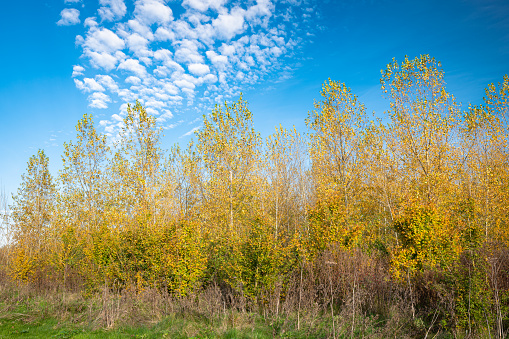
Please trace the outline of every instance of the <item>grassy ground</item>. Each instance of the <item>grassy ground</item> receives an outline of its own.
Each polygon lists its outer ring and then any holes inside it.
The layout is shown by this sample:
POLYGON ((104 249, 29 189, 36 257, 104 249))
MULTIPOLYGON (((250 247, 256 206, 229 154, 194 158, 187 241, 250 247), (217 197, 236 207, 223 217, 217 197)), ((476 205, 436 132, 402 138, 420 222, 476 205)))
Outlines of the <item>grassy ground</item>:
POLYGON ((221 296, 206 290, 197 295, 179 298, 164 295, 155 290, 114 293, 108 289, 97 291, 92 295, 81 292, 62 292, 57 290, 45 289, 37 292, 30 286, 11 283, 0 284, 0 338, 233 338, 335 338, 423 338, 427 333, 429 338, 451 338, 450 332, 443 329, 431 330, 419 316, 412 319, 409 306, 404 302, 386 304, 384 314, 369 313, 359 308, 353 310, 351 303, 345 302, 331 310, 330 306, 322 307, 315 303, 283 311, 255 306, 239 299, 238 304, 228 307, 221 296))
MULTIPOLYGON (((168 315, 159 320, 150 321, 147 317, 139 321, 133 319, 125 321, 119 321, 108 329, 101 320, 97 321, 97 312, 90 317, 90 310, 80 307, 76 307, 76 303, 71 303, 64 305, 52 304, 47 299, 39 298, 22 299, 13 304, 0 303, 0 338, 178 338, 243 338, 247 339, 278 338, 332 338, 332 324, 328 317, 316 318, 312 321, 304 323, 298 331, 296 327, 296 319, 290 319, 281 317, 269 319, 255 313, 242 312, 228 313, 222 316, 212 318, 196 312, 177 313, 168 315)), ((382 327, 377 327, 378 322, 374 319, 364 317, 358 320, 352 334, 350 322, 338 316, 335 324, 336 338, 362 337, 371 338, 382 338, 387 337, 382 327)), ((396 337, 406 337, 403 333, 399 336, 395 333, 396 337)))
POLYGON ((309 331, 303 330, 286 331, 279 329, 275 326, 258 322, 249 326, 243 325, 236 328, 224 328, 223 324, 216 322, 212 323, 205 319, 196 319, 170 316, 155 324, 149 326, 145 325, 130 327, 125 325, 109 329, 95 329, 85 326, 62 322, 52 318, 30 320, 22 313, 10 313, 1 317, 0 328, 0 338, 123 338, 232 338, 254 339, 271 338, 324 338, 329 336, 325 333, 310 335, 309 331))
POLYGON ((282 326, 285 321, 267 322, 259 315, 252 313, 239 312, 212 319, 202 314, 190 312, 166 316, 159 320, 152 321, 145 316, 138 321, 134 319, 118 321, 109 328, 105 326, 100 312, 93 308, 93 304, 86 305, 83 300, 68 301, 64 303, 59 298, 48 300, 48 296, 44 297, 34 297, 25 295, 17 297, 13 296, 7 300, 0 301, 0 338, 150 338, 272 338, 276 337, 285 338, 305 338, 310 337, 308 331, 302 330, 289 331, 282 326))

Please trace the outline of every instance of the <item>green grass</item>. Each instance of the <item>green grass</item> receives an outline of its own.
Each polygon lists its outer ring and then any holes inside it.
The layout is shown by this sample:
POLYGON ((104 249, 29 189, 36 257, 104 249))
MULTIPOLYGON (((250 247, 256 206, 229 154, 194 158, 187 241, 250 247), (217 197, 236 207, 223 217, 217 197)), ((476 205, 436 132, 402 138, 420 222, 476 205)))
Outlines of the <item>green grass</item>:
MULTIPOLYGON (((109 330, 102 329, 96 330, 89 329, 67 323, 60 323, 56 320, 51 318, 33 321, 28 321, 22 316, 16 317, 15 313, 8 316, 3 316, 0 325, 0 338, 56 338, 60 339, 75 338, 174 338, 203 338, 256 339, 273 338, 273 329, 266 325, 258 324, 251 328, 247 328, 237 329, 233 328, 227 329, 222 329, 215 324, 180 318, 169 317, 158 323, 152 326, 125 327, 125 326, 109 330)), ((295 335, 291 335, 275 336, 290 338, 298 338, 305 337, 295 333, 295 335)))
MULTIPOLYGON (((169 315, 146 300, 133 296, 131 301, 124 300, 124 305, 119 308, 115 324, 112 328, 106 328, 104 309, 101 297, 85 298, 79 294, 36 294, 29 290, 0 289, 0 338, 166 338, 215 338, 244 339, 289 338, 299 339, 310 338, 332 338, 332 318, 328 312, 301 312, 300 317, 301 328, 297 331, 297 319, 296 314, 284 316, 264 318, 261 313, 226 310, 215 313, 208 313, 194 307, 180 307, 175 303, 175 311, 169 315)), ((346 308, 344 313, 339 308, 334 316, 336 338, 381 338, 394 337, 403 338, 422 337, 422 329, 415 333, 413 324, 408 317, 403 317, 397 312, 386 319, 381 319, 374 315, 360 314, 356 315, 354 328, 352 328, 352 315, 346 308)))
MULTIPOLYGON (((275 322, 271 325, 267 323, 259 315, 244 313, 240 313, 234 317, 237 324, 234 328, 229 319, 219 319, 211 320, 203 316, 190 314, 182 315, 171 315, 158 322, 148 325, 120 326, 110 329, 95 329, 87 322, 75 323, 50 316, 46 316, 44 310, 51 306, 43 302, 32 301, 19 303, 4 314, 0 314, 0 338, 57 338, 61 339, 74 338, 198 338, 259 339, 279 337, 284 338, 308 338, 304 331, 286 332, 282 329, 281 322, 275 322)), ((7 309, 5 304, 0 304, 1 309, 7 309)))
MULTIPOLYGON (((76 324, 60 321, 54 318, 32 319, 21 313, 12 312, 6 315, 1 316, 0 325, 0 338, 97 338, 173 338, 177 339, 190 338, 260 339, 271 338, 326 338, 331 337, 331 324, 324 320, 313 327, 304 327, 299 330, 295 329, 293 322, 280 319, 276 321, 268 322, 258 315, 245 313, 239 313, 239 324, 234 327, 227 325, 225 319, 212 321, 206 318, 187 314, 178 316, 171 315, 156 323, 149 325, 121 326, 110 329, 94 329, 85 324, 76 324)), ((353 337, 371 337, 376 328, 372 327, 361 331, 356 329, 353 337)), ((350 338, 350 325, 343 323, 344 331, 338 334, 337 338, 350 338)))
POLYGON ((293 322, 282 319, 270 321, 255 313, 235 312, 209 317, 197 312, 175 313, 153 322, 146 313, 142 319, 137 319, 135 315, 129 315, 130 318, 119 320, 113 328, 106 330, 103 318, 98 319, 99 312, 97 308, 97 303, 77 297, 66 297, 64 302, 61 296, 49 295, 37 295, 30 293, 22 293, 11 290, 4 290, 0 299, 0 338, 136 338, 222 338, 257 339, 278 337, 283 338, 309 338, 310 334, 303 330, 297 331, 292 330, 293 322), (88 314, 91 309, 92 315, 88 314))

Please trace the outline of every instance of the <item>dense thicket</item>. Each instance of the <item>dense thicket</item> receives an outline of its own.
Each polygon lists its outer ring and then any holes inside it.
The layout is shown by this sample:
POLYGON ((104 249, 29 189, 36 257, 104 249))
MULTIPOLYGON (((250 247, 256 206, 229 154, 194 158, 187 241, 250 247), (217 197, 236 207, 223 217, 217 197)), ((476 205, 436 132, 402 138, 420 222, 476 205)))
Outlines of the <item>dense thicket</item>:
POLYGON ((11 210, 12 243, 8 246, 10 277, 42 287, 53 286, 90 291, 106 286, 122 290, 155 288, 183 297, 214 284, 246 298, 248 307, 270 307, 278 312, 289 309, 298 312, 317 303, 330 312, 353 301, 352 310, 390 317, 389 300, 406 300, 414 317, 421 316, 431 327, 502 336, 508 327, 509 293, 509 156, 508 139, 509 77, 505 76, 500 84, 488 86, 483 104, 462 109, 446 89, 441 65, 428 55, 389 64, 382 72, 382 91, 390 100, 390 110, 377 120, 369 119, 364 106, 344 83, 328 80, 306 122, 310 133, 305 135, 280 127, 264 141, 253 127, 252 114, 243 98, 229 105, 217 106, 204 120, 195 140, 182 149, 177 144, 168 151, 162 150, 155 118, 147 114, 140 102, 128 107, 118 142, 111 144, 96 130, 90 114, 78 122, 76 139, 64 145, 63 168, 56 178, 48 172, 48 158, 42 150, 31 158, 11 210), (356 296, 363 288, 369 296, 356 296))

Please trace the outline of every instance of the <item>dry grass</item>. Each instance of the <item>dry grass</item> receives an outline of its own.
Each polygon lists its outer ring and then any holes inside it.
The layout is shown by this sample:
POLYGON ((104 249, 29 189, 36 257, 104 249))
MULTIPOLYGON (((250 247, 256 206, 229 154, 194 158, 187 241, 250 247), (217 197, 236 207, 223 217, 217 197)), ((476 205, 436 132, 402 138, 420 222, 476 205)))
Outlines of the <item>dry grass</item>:
MULTIPOLYGON (((411 281, 411 285, 394 281, 389 272, 389 263, 382 257, 367 254, 359 250, 331 249, 314 260, 295 268, 292 274, 254 301, 220 281, 211 281, 193 294, 182 296, 171 295, 165 289, 151 288, 137 291, 135 287, 118 290, 106 286, 92 293, 76 285, 70 286, 66 289, 61 286, 52 286, 48 283, 32 285, 12 282, 7 274, 6 247, 0 249, 0 322, 17 319, 28 323, 48 318, 56 319, 58 323, 67 324, 90 330, 119 328, 124 326, 135 327, 149 327, 164 323, 165 319, 181 319, 181 325, 178 330, 184 337, 191 337, 207 331, 217 336, 225 335, 233 330, 249 332, 256 328, 263 328, 275 338, 291 334, 295 337, 344 338, 350 337, 381 338, 447 337, 448 335, 469 338, 481 337, 486 333, 495 338, 506 337, 507 296, 500 291, 508 290, 509 251, 500 248, 486 266, 491 278, 487 286, 498 299, 493 300, 494 328, 472 332, 455 328, 454 324, 444 327, 442 320, 448 312, 454 312, 455 306, 454 292, 446 289, 444 274, 425 272, 411 281)), ((457 264, 466 267, 469 262, 457 264)))

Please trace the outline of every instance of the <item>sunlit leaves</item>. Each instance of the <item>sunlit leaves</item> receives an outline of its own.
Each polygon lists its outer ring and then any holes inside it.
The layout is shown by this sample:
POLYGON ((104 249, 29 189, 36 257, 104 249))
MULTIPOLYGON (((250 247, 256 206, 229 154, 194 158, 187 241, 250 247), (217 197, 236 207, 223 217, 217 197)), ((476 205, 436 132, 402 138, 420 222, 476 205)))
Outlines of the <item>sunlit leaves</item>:
POLYGON ((76 139, 64 144, 63 165, 56 186, 48 170, 48 159, 42 150, 31 157, 13 205, 11 217, 13 241, 10 253, 10 271, 14 279, 37 282, 47 279, 67 288, 74 284, 92 290, 108 286, 120 289, 157 287, 175 295, 187 295, 212 281, 247 296, 254 304, 265 305, 268 295, 287 286, 296 267, 308 264, 326 251, 367 251, 382 256, 398 282, 408 284, 430 272, 449 279, 446 283, 454 287, 456 310, 465 319, 465 312, 470 312, 470 295, 475 305, 488 305, 489 293, 480 290, 489 286, 486 270, 496 249, 509 241, 509 209, 508 122, 509 78, 487 88, 485 102, 460 114, 459 106, 445 88, 444 74, 439 63, 427 55, 401 62, 393 61, 382 73, 382 88, 392 104, 386 118, 370 121, 364 106, 344 83, 329 80, 324 83, 320 99, 306 121, 310 133, 306 135, 280 125, 264 142, 254 127, 252 114, 245 99, 219 106, 203 118, 203 126, 187 146, 174 145, 167 153, 161 146, 161 132, 154 119, 139 102, 126 108, 120 134, 111 140, 97 133, 91 116, 86 115, 78 122, 76 139), (467 269, 471 277, 461 276, 467 269))
POLYGON ((44 266, 43 262, 48 259, 45 252, 50 250, 53 242, 51 237, 54 215, 56 192, 55 184, 49 170, 49 159, 42 149, 29 159, 26 174, 22 175, 22 182, 17 195, 13 197, 12 215, 14 240, 15 244, 14 253, 14 264, 13 274, 15 278, 31 280, 35 279, 35 273, 40 273, 44 266))

